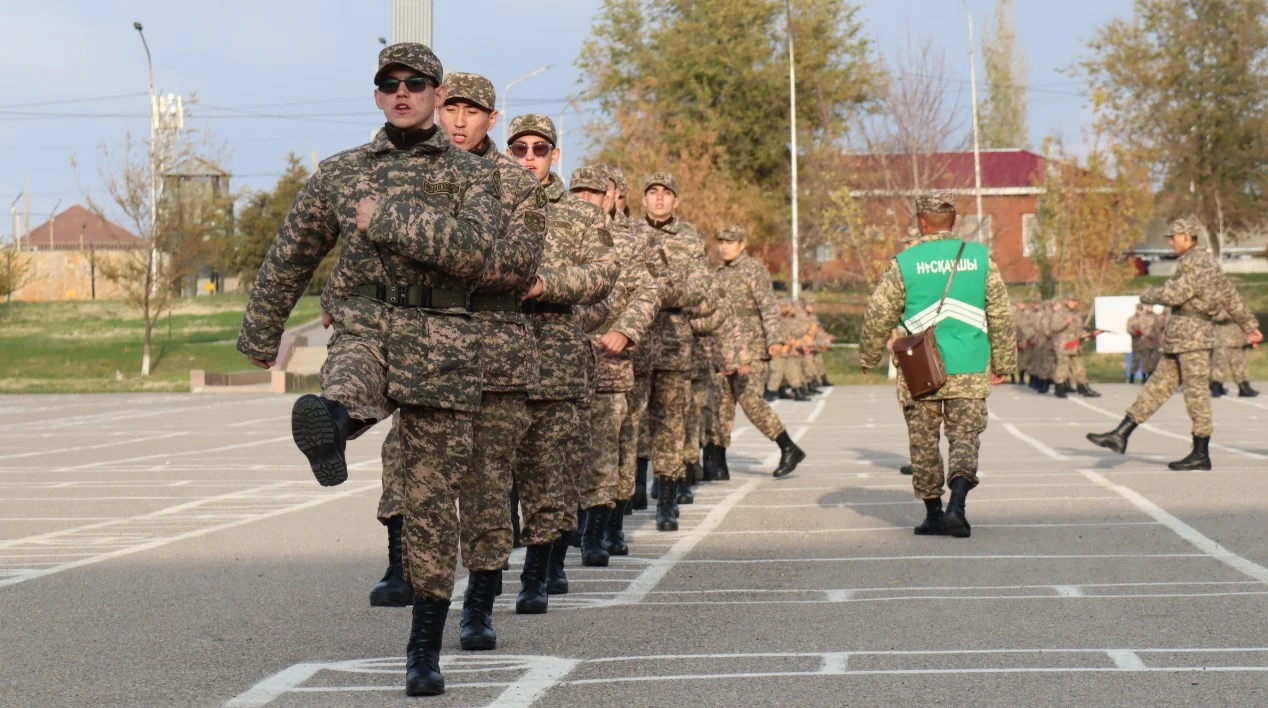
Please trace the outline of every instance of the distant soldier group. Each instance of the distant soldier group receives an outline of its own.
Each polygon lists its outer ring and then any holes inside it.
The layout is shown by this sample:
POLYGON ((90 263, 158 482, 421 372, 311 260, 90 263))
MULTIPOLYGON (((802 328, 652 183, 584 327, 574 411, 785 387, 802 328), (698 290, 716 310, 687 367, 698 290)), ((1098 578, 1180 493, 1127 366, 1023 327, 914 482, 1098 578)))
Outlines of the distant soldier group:
POLYGON ((1097 332, 1088 328, 1080 311, 1081 302, 1077 297, 1070 297, 1046 301, 1032 300, 1026 303, 1017 303, 1014 307, 1019 368, 1019 373, 1011 379, 1014 383, 1027 385, 1038 393, 1045 394, 1051 390, 1057 398, 1065 398, 1071 393, 1093 398, 1101 395, 1090 387, 1083 358, 1083 342, 1093 337, 1097 332))
POLYGON ((831 385, 827 378, 823 355, 834 338, 823 329, 811 302, 784 300, 780 302, 780 311, 787 339, 781 346, 779 353, 773 358, 765 395, 766 400, 787 399, 806 402, 823 388, 831 385))
POLYGON ((1136 311, 1128 320, 1126 326, 1132 341, 1132 351, 1127 373, 1128 383, 1135 383, 1138 377, 1143 385, 1156 369, 1161 355, 1161 344, 1167 318, 1166 309, 1161 306, 1149 305, 1142 302, 1137 304, 1136 311))

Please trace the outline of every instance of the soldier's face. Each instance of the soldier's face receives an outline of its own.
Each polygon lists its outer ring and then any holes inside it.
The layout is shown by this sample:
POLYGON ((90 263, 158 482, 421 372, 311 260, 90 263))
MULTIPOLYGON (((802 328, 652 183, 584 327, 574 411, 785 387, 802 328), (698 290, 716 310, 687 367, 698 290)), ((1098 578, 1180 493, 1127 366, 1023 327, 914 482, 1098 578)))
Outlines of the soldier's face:
POLYGON ((448 132, 454 144, 467 151, 473 150, 482 144, 488 133, 497 123, 498 113, 487 111, 464 100, 457 100, 446 103, 437 113, 437 118, 442 127, 448 132))
POLYGON ((421 75, 408 67, 389 70, 384 76, 401 80, 395 92, 390 94, 385 94, 376 87, 374 93, 376 106, 383 111, 386 121, 400 130, 428 129, 434 125, 436 107, 445 100, 446 89, 430 85, 418 92, 410 92, 404 80, 421 75))
POLYGON ((1168 237, 1171 243, 1173 249, 1177 255, 1182 255, 1193 247, 1195 241, 1193 237, 1185 234, 1179 234, 1177 235, 1172 235, 1168 237))
POLYGON ((644 211, 654 219, 658 221, 666 219, 672 216, 677 205, 677 196, 669 189, 662 185, 653 185, 644 193, 643 202, 644 211))
POLYGON ((524 168, 529 170, 543 184, 548 182, 551 168, 559 159, 559 150, 543 137, 532 134, 524 134, 514 140, 514 144, 522 144, 526 146, 525 156, 521 158, 516 157, 508 148, 508 155, 524 168), (549 148, 544 157, 540 157, 535 154, 534 145, 543 144, 549 148))
POLYGON ((572 190, 572 194, 583 201, 593 204, 597 206, 603 207, 607 198, 606 193, 588 189, 581 188, 572 190))
POLYGON ((627 204, 627 195, 623 192, 617 191, 615 198, 615 211, 623 213, 627 204))
POLYGON ((735 260, 743 251, 746 245, 741 241, 723 240, 718 242, 719 252, 723 260, 729 262, 735 260))

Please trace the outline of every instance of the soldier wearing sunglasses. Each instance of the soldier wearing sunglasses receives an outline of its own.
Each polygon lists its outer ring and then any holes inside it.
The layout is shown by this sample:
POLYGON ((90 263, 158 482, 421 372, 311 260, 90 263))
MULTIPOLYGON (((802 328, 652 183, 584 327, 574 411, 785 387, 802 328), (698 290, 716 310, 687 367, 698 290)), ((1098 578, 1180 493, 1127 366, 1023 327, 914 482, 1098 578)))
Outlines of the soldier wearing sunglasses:
POLYGON ((577 528, 579 468, 584 464, 589 417, 586 406, 595 384, 595 355, 588 336, 582 331, 575 307, 594 304, 609 295, 619 270, 603 210, 569 194, 561 178, 550 170, 559 157, 555 127, 546 115, 528 114, 515 117, 510 126, 508 154, 542 183, 548 202, 549 227, 541 263, 523 302, 538 341, 541 370, 537 381, 529 387, 529 412, 531 423, 516 454, 514 476, 523 516, 522 538, 527 548, 516 610, 520 614, 546 613, 549 594, 564 594, 569 590, 564 565, 569 533, 577 528))
POLYGON ((322 377, 322 396, 302 396, 292 409, 293 436, 321 485, 336 485, 346 480, 345 443, 399 407, 405 506, 402 533, 414 602, 407 662, 407 695, 443 694, 445 681, 439 670, 439 651, 453 588, 459 535, 455 491, 467 471, 472 445, 472 414, 479 409, 483 369, 480 325, 471 318, 469 292, 483 269, 504 215, 496 167, 454 146, 434 118, 435 107, 445 100, 440 60, 425 45, 406 42, 386 47, 380 54, 373 95, 387 122, 370 143, 324 160, 298 195, 260 269, 246 311, 238 347, 256 366, 273 367, 285 321, 325 255, 341 242, 342 248, 321 299, 334 328, 322 377))

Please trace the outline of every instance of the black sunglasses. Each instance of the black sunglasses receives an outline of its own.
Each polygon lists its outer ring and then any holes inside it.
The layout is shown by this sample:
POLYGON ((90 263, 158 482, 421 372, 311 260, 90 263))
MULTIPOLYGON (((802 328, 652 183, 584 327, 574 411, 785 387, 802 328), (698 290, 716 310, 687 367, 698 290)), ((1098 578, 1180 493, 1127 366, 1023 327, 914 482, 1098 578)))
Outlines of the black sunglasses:
POLYGON ((390 95, 396 93, 403 82, 409 93, 419 93, 423 91, 434 84, 429 78, 421 76, 414 76, 403 80, 392 77, 383 79, 377 83, 377 88, 381 93, 390 95))
MULTIPOLYGON (((537 142, 532 145, 531 149, 534 155, 539 158, 543 158, 550 154, 553 146, 546 142, 537 142)), ((521 142, 517 142, 510 145, 510 150, 513 157, 522 159, 526 157, 530 148, 528 144, 521 142)))

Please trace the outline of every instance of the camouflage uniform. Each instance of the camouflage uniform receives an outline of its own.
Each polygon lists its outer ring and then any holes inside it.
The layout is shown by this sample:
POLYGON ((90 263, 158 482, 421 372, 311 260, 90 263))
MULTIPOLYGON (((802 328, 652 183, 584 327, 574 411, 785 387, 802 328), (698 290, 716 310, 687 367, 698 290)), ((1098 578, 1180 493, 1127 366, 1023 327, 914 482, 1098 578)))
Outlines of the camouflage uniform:
POLYGON ((1138 373, 1143 379, 1147 348, 1146 343, 1146 334, 1150 328, 1149 317, 1146 313, 1146 307, 1143 303, 1138 305, 1136 311, 1128 320, 1126 324, 1127 331, 1132 340, 1132 360, 1127 372, 1128 380, 1133 382, 1138 373))
MULTIPOLYGON (((1187 412, 1192 422, 1192 436, 1209 439, 1213 431, 1210 396, 1210 361, 1215 342, 1212 318, 1224 311, 1247 335, 1259 326, 1252 313, 1213 258, 1201 246, 1195 245, 1178 258, 1175 272, 1165 284, 1145 289, 1140 296, 1141 302, 1175 308, 1165 327, 1161 344, 1162 357, 1158 367, 1126 414, 1138 424, 1147 421, 1172 395, 1178 386, 1182 386, 1187 412)), ((1200 230, 1186 220, 1179 220, 1172 230, 1194 235, 1200 230)))
POLYGON ((771 360, 771 371, 767 385, 767 391, 777 392, 785 383, 794 389, 801 389, 805 384, 799 359, 801 342, 804 335, 804 320, 798 317, 795 305, 789 300, 783 300, 781 304, 782 327, 787 339, 782 343, 784 348, 782 352, 771 360))
POLYGON ((1029 334, 1030 311, 1025 303, 1019 302, 1014 305, 1013 317, 1015 326, 1019 376, 1023 376, 1031 371, 1030 364, 1031 353, 1027 346, 1027 341, 1029 334))
POLYGON ((1085 386, 1088 382, 1082 351, 1082 339, 1084 328, 1077 311, 1071 309, 1067 306, 1061 303, 1054 305, 1052 318, 1049 322, 1049 331, 1053 341, 1053 349, 1057 364, 1054 380, 1057 384, 1072 383, 1079 386, 1085 386))
POLYGON ((1244 349, 1247 343, 1246 335, 1238 324, 1234 322, 1228 312, 1222 310, 1213 319, 1215 326, 1215 348, 1212 358, 1211 381, 1222 383, 1231 379, 1234 383, 1240 385, 1249 382, 1249 373, 1246 365, 1244 349))
MULTIPOLYGON (((561 533, 576 527, 578 473, 581 465, 589 420, 584 404, 593 389, 596 361, 590 338, 582 331, 573 307, 596 303, 608 295, 619 271, 602 210, 569 194, 557 174, 552 173, 544 186, 548 204, 549 226, 543 258, 536 277, 546 286, 543 295, 525 304, 537 339, 541 364, 539 380, 529 388, 529 413, 531 422, 519 448, 515 464, 515 483, 519 489, 523 520, 523 538, 526 546, 552 544, 561 533)), ((553 124, 548 117, 529 113, 512 120, 510 140, 527 133, 538 134, 555 144, 557 139, 553 124)))
POLYGON ((1049 381, 1053 380, 1056 374, 1057 356, 1051 332, 1051 325, 1055 303, 1050 301, 1046 301, 1039 304, 1034 323, 1034 342, 1035 358, 1034 363, 1041 379, 1049 381))
MULTIPOLYGON (((736 371, 752 358, 745 349, 731 305, 721 281, 710 272, 707 277, 709 294, 700 305, 690 309, 690 323, 696 342, 693 360, 691 408, 688 413, 682 461, 687 464, 699 461, 701 449, 707 440, 712 416, 716 411, 716 403, 711 404, 711 389, 716 375, 736 371)), ((712 396, 715 401, 720 397, 712 396)))
POLYGON ((1163 313, 1148 312, 1147 327, 1145 334, 1145 346, 1144 375, 1151 376, 1155 371, 1161 358, 1161 344, 1167 321, 1169 320, 1169 313, 1164 309, 1163 313))
MULTIPOLYGON (((949 447, 947 482, 960 478, 968 479, 971 488, 977 485, 979 436, 987 427, 986 399, 991 389, 990 374, 1007 375, 1016 371, 1016 338, 1006 286, 993 259, 989 259, 985 309, 991 356, 989 372, 951 375, 943 387, 917 400, 912 397, 902 376, 898 378, 899 397, 908 426, 914 490, 917 497, 926 500, 939 499, 943 493, 944 475, 939 446, 940 429, 945 426, 949 447)), ((860 366, 875 368, 881 362, 890 333, 902 320, 906 297, 906 288, 897 260, 891 262, 868 303, 860 345, 860 366)), ((943 232, 920 237, 919 242, 956 238, 951 232, 943 232)))
MULTIPOLYGON (((767 382, 771 346, 783 343, 785 337, 776 300, 771 285, 769 273, 764 265, 745 251, 733 260, 719 265, 716 272, 735 315, 736 325, 750 359, 748 376, 727 376, 720 382, 721 400, 718 405, 719 431, 713 443, 729 449, 737 401, 755 428, 772 441, 786 430, 771 407, 762 397, 762 386, 767 382)), ((719 240, 744 240, 744 231, 733 226, 719 233, 719 240)))

